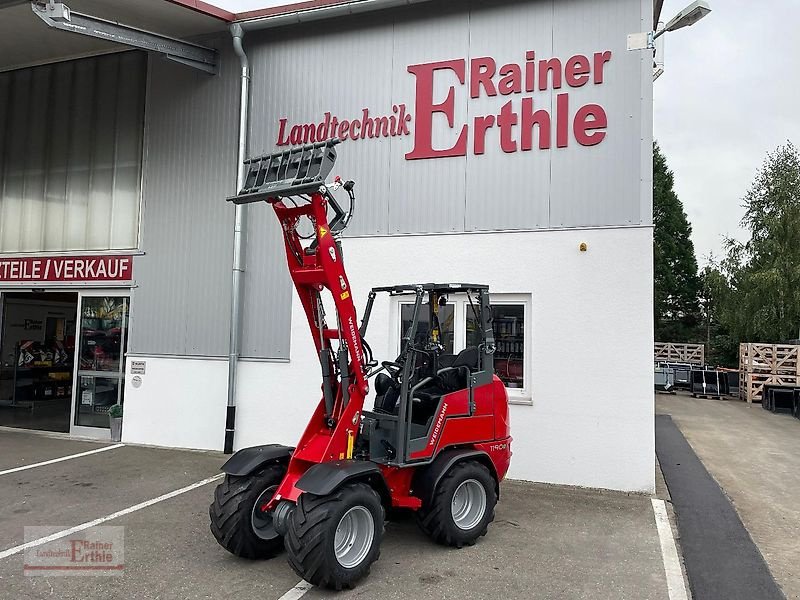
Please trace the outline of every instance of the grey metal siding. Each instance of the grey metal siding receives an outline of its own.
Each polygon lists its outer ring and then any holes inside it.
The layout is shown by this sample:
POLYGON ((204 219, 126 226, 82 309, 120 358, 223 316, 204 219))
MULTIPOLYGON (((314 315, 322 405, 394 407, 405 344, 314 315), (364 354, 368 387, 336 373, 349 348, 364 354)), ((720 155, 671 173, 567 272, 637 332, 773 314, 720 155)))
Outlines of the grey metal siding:
MULTIPOLYGON (((228 49, 231 40, 224 37, 214 42, 222 50, 220 75, 212 77, 186 67, 155 58, 151 59, 146 112, 146 128, 141 245, 144 255, 135 259, 134 271, 137 284, 132 301, 130 351, 135 354, 224 356, 228 353, 233 216, 234 208, 224 200, 235 192, 239 97, 239 63, 228 49)), ((288 355, 289 333, 284 321, 288 321, 290 306, 285 300, 289 291, 287 281, 275 275, 284 258, 278 257, 265 268, 256 255, 271 253, 277 237, 273 231, 269 242, 262 242, 259 235, 251 235, 254 273, 246 275, 245 285, 248 290, 245 318, 256 319, 245 323, 245 342, 252 356, 281 357, 288 355), (251 303, 257 301, 259 310, 256 314, 251 303)), ((251 227, 262 227, 258 216, 251 221, 251 227)))
POLYGON ((241 342, 241 356, 247 358, 265 358, 288 359, 291 321, 291 310, 293 289, 287 268, 282 235, 276 218, 271 208, 263 204, 256 204, 248 207, 247 245, 245 258, 246 266, 243 288, 243 300, 241 342))
MULTIPOLYGON (((468 80, 470 58, 493 56, 499 67, 507 62, 524 63, 526 50, 535 50, 538 58, 560 57, 563 62, 572 56, 612 50, 612 60, 605 68, 604 84, 532 93, 536 107, 549 111, 555 128, 555 95, 563 90, 570 93, 570 120, 584 103, 601 103, 608 115, 607 137, 596 147, 583 147, 571 136, 569 147, 506 154, 499 148, 497 127, 489 131, 485 155, 475 155, 470 147, 466 157, 410 161, 404 158, 413 146, 413 136, 374 140, 347 141, 341 148, 337 172, 358 182, 359 207, 348 235, 370 235, 642 225, 651 225, 649 201, 643 191, 650 133, 646 130, 652 108, 643 97, 651 83, 640 53, 626 51, 627 34, 641 30, 652 14, 648 0, 498 0, 494 2, 471 0, 456 3, 437 1, 425 5, 332 21, 323 27, 276 30, 248 34, 248 50, 255 66, 251 147, 253 155, 275 150, 281 117, 290 123, 320 122, 326 110, 345 119, 357 118, 367 106, 373 114, 391 114, 392 106, 403 102, 414 112, 415 80, 407 65, 466 58, 468 80)), ((508 99, 519 112, 521 96, 470 99, 468 90, 449 72, 436 79, 434 98, 443 101, 451 84, 456 86, 455 124, 473 124, 474 116, 496 114, 508 99)), ((459 129, 450 129, 441 114, 434 120, 434 134, 442 145, 455 140, 459 129)))
POLYGON ((145 98, 146 54, 139 52, 123 52, 0 73, 0 252, 118 250, 136 248, 139 214, 143 118, 145 98))

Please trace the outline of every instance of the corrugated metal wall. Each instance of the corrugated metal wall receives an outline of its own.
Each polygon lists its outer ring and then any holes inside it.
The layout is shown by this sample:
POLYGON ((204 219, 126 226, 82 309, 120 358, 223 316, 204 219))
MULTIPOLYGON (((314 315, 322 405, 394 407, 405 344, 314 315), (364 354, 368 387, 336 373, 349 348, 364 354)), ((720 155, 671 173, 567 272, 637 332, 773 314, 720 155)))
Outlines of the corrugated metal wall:
MULTIPOLYGON (((233 217, 235 208, 224 200, 235 192, 239 97, 238 61, 229 49, 230 38, 221 38, 213 43, 222 50, 220 75, 212 77, 195 70, 155 58, 151 58, 146 114, 145 158, 143 184, 144 201, 141 248, 146 254, 136 258, 134 269, 137 283, 132 304, 130 350, 131 354, 226 356, 228 351, 233 217)), ((288 355, 290 296, 283 255, 274 252, 278 238, 274 230, 262 236, 258 229, 269 229, 265 215, 255 214, 250 223, 250 271, 246 276, 244 343, 247 356, 280 358, 288 355), (259 254, 276 255, 262 262, 259 254)))
MULTIPOLYGON (((473 0, 458 2, 437 2, 303 28, 249 34, 248 48, 254 67, 253 110, 251 148, 253 155, 275 151, 281 117, 292 123, 321 122, 326 110, 344 119, 356 119, 366 107, 373 116, 391 114, 393 104, 404 103, 414 112, 415 77, 406 71, 408 65, 491 55, 499 67, 507 62, 523 64, 527 50, 535 50, 538 58, 560 57, 564 62, 573 55, 611 50, 614 56, 605 69, 604 84, 532 93, 536 107, 550 111, 555 130, 555 93, 569 91, 572 117, 580 105, 597 102, 606 109, 609 123, 605 140, 596 147, 581 147, 573 137, 568 148, 506 154, 500 149, 497 127, 489 131, 485 154, 464 157, 410 161, 404 157, 413 147, 413 136, 345 142, 340 148, 337 172, 358 182, 359 208, 348 234, 359 235, 529 229, 650 224, 650 199, 641 182, 648 177, 641 156, 649 153, 651 131, 646 131, 650 107, 645 105, 643 54, 625 50, 627 34, 646 28, 651 16, 650 3, 642 0, 499 0, 492 2, 473 0)), ((520 96, 469 99, 468 88, 460 86, 452 73, 444 72, 436 77, 435 101, 443 101, 451 84, 456 86, 455 124, 470 123, 476 115, 497 114, 504 103, 511 99, 519 112, 520 96)), ((434 137, 443 145, 457 136, 441 115, 434 121, 434 137)))
MULTIPOLYGON (((347 120, 359 117, 366 107, 373 116, 390 115, 394 104, 404 103, 414 113, 415 77, 406 71, 409 64, 492 55, 500 66, 507 62, 524 63, 526 50, 535 50, 540 59, 613 50, 604 85, 568 89, 572 107, 595 101, 605 106, 609 121, 607 138, 597 147, 582 147, 572 138, 569 148, 506 154, 500 149, 496 129, 488 135, 485 155, 431 160, 405 161, 413 143, 412 136, 344 143, 335 173, 357 180, 359 207, 348 235, 370 235, 651 224, 649 151, 651 141, 648 68, 642 54, 625 51, 627 33, 641 30, 650 19, 648 0, 503 0, 439 2, 296 28, 248 33, 245 44, 253 67, 250 156, 274 151, 281 117, 292 123, 321 121, 326 110, 347 120)), ((221 356, 227 355, 233 208, 223 201, 235 188, 238 99, 238 64, 225 37, 214 42, 222 51, 222 70, 216 78, 159 60, 152 60, 148 95, 142 248, 146 254, 135 261, 137 287, 132 304, 131 351, 138 354, 221 356)), ((247 265, 244 287, 243 357, 288 359, 291 292, 278 225, 270 208, 259 204, 249 207, 247 265)), ((457 88, 455 123, 470 123, 475 115, 495 114, 509 98, 519 111, 520 96, 470 99, 466 88, 457 88)), ((550 90, 533 94, 537 108, 547 108, 555 120, 554 94, 550 90)), ((434 123, 434 135, 443 144, 454 136, 442 117, 434 123)), ((440 101, 457 81, 437 74, 436 101, 440 101)))
POLYGON ((146 55, 140 51, 114 54, 0 73, 0 252, 82 251, 137 248, 138 242, 143 120, 145 92, 146 55))

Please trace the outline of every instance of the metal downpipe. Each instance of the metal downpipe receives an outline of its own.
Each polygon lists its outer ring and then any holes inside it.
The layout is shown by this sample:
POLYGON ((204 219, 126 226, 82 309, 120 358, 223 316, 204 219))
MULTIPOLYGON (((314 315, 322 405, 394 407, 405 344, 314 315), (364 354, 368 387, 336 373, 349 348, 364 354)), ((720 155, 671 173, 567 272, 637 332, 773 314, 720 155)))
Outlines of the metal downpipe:
MULTIPOLYGON (((231 298, 230 329, 228 367, 227 407, 224 446, 224 451, 227 455, 233 452, 235 427, 237 366, 240 354, 241 310, 243 281, 245 266, 245 240, 247 217, 246 205, 235 205, 231 298)), ((240 60, 241 69, 240 115, 238 153, 237 194, 244 186, 245 171, 243 163, 246 158, 248 133, 250 69, 249 62, 243 48, 244 29, 237 23, 230 25, 234 51, 240 60)))

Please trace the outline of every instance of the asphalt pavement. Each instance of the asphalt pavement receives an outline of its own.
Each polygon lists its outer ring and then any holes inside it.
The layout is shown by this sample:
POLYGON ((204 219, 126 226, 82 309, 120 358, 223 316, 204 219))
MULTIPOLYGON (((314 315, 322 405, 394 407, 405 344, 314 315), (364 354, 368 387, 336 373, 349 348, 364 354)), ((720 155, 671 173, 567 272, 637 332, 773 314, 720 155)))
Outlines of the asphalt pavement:
MULTIPOLYGON (((218 546, 208 530, 208 507, 216 481, 205 481, 217 475, 226 457, 219 453, 125 446, 0 475, 0 598, 63 599, 114 598, 139 599, 233 599, 284 600, 298 597, 292 590, 300 581, 282 557, 262 562, 237 559, 218 546), (103 525, 124 526, 124 569, 119 576, 26 576, 23 572, 23 527, 37 525, 61 531, 97 520, 103 525)), ((388 524, 380 560, 373 565, 371 575, 352 590, 337 594, 312 588, 304 597, 445 599, 524 598, 615 600, 668 600, 666 579, 650 498, 646 496, 509 481, 504 483, 495 521, 477 545, 459 550, 436 546, 421 533, 410 515, 388 524)), ((88 452, 108 445, 1 429, 0 434, 0 471, 88 452)))

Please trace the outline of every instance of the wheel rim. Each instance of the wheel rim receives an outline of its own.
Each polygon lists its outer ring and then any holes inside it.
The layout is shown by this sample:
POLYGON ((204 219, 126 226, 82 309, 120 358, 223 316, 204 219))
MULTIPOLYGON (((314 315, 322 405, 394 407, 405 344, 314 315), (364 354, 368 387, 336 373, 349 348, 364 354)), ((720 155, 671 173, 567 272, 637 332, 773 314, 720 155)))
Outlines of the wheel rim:
POLYGON ((462 530, 470 530, 477 526, 483 518, 486 508, 486 493, 484 488, 476 479, 468 479, 460 484, 454 493, 451 505, 451 514, 456 526, 462 530))
POLYGON ((336 559, 343 568, 353 568, 359 565, 366 557, 372 547, 374 536, 374 520, 371 512, 365 506, 355 506, 344 514, 337 527, 334 539, 334 548, 336 559))
POLYGON ((272 512, 265 512, 261 510, 261 507, 267 504, 272 498, 277 490, 277 485, 267 488, 261 493, 254 504, 251 514, 251 524, 253 531, 257 537, 263 540, 271 540, 277 538, 278 534, 274 526, 272 512))

